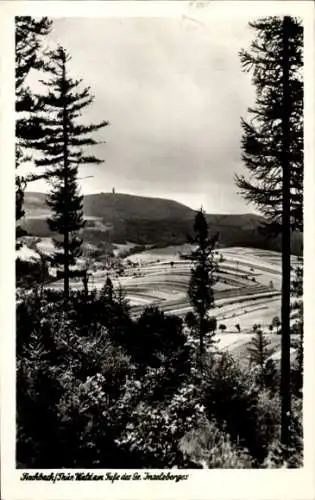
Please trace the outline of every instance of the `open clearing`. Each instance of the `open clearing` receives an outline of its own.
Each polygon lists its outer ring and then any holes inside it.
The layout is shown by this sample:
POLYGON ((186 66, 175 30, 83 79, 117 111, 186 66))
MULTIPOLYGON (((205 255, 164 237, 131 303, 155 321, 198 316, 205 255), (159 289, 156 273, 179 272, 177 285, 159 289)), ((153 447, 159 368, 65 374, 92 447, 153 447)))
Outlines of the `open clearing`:
MULTIPOLYGON (((273 318, 280 315, 281 263, 281 253, 251 248, 229 247, 218 250, 219 271, 216 276, 218 280, 215 286, 215 307, 210 313, 217 318, 219 328, 222 323, 226 328, 225 333, 218 333, 219 347, 223 349, 230 347, 233 351, 242 352, 243 347, 250 339, 254 324, 259 324, 266 333, 273 318)), ((131 306, 132 316, 138 316, 146 305, 155 305, 169 314, 175 314, 184 317, 191 309, 187 295, 187 290, 190 276, 191 262, 182 258, 191 251, 190 245, 183 245, 149 250, 123 258, 124 272, 120 277, 112 270, 103 270, 92 273, 90 284, 91 288, 101 288, 108 274, 111 278, 115 287, 121 286, 131 306)), ((271 334, 275 344, 279 346, 279 337, 275 331, 271 334)), ((78 279, 71 284, 75 288, 82 288, 82 283, 78 279)), ((62 286, 62 282, 57 282, 50 286, 58 288, 62 286)), ((292 257, 292 265, 296 264, 298 258, 292 257)))

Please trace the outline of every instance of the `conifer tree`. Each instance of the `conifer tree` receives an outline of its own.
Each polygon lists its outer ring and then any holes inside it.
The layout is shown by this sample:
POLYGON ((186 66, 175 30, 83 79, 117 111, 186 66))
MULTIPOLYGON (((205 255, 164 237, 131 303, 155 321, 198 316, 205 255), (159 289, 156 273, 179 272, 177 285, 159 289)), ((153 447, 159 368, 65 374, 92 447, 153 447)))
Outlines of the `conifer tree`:
MULTIPOLYGON (((35 133, 33 120, 33 116, 37 109, 38 103, 35 97, 26 83, 26 79, 32 69, 41 69, 45 66, 41 51, 43 39, 49 32, 53 23, 46 17, 37 20, 29 16, 19 16, 15 18, 15 108, 17 113, 16 126, 16 168, 24 161, 29 158, 25 151, 28 145, 27 141, 32 129, 32 136, 35 133)), ((25 179, 19 175, 16 175, 16 221, 20 220, 24 214, 23 206, 25 183, 25 179)), ((40 132, 36 124, 37 133, 40 132)))
POLYGON ((110 303, 112 303, 114 298, 114 289, 112 281, 110 277, 108 275, 107 277, 102 292, 102 296, 107 299, 110 303))
POLYGON ((199 358, 200 372, 203 368, 204 346, 204 341, 207 334, 209 335, 209 345, 215 333, 214 327, 214 318, 208 319, 207 314, 210 309, 214 307, 214 295, 213 288, 215 281, 214 273, 217 269, 217 264, 215 260, 215 249, 217 241, 217 235, 211 238, 209 237, 207 222, 202 208, 196 215, 194 225, 194 237, 192 242, 197 245, 196 249, 192 252, 191 258, 194 264, 192 268, 188 291, 189 299, 194 311, 194 318, 192 318, 192 325, 194 322, 199 338, 199 358))
POLYGON ((281 440, 284 445, 289 444, 290 413, 291 409, 290 378, 290 264, 291 230, 303 230, 303 84, 301 72, 303 63, 303 28, 299 20, 286 16, 284 18, 272 17, 264 18, 250 24, 256 31, 256 39, 252 42, 250 51, 241 51, 241 63, 245 71, 252 71, 254 84, 256 88, 256 106, 248 110, 251 117, 249 121, 242 120, 243 136, 242 142, 243 160, 250 173, 249 180, 242 176, 235 178, 244 198, 256 205, 267 220, 267 230, 275 234, 282 233, 282 292, 281 315, 282 332, 281 379, 281 440))
POLYGON ((266 362, 271 353, 269 346, 270 342, 265 336, 262 330, 260 328, 255 330, 255 335, 253 336, 247 349, 249 353, 250 362, 260 367, 261 378, 263 382, 264 377, 266 362))
POLYGON ((98 164, 103 162, 95 156, 84 153, 84 148, 100 143, 89 135, 99 129, 108 125, 107 120, 97 124, 87 125, 77 122, 82 110, 94 100, 89 87, 81 88, 82 80, 74 80, 67 73, 67 64, 71 58, 61 46, 58 49, 49 53, 51 78, 47 81, 41 82, 47 87, 48 92, 40 97, 42 108, 42 115, 37 121, 43 132, 41 139, 35 138, 31 143, 31 147, 38 150, 42 153, 41 157, 35 161, 37 166, 45 167, 51 188, 47 203, 52 210, 53 216, 47 220, 51 230, 58 233, 62 236, 62 240, 55 240, 56 251, 55 256, 55 264, 63 267, 64 289, 64 294, 66 301, 69 295, 69 288, 70 266, 76 263, 76 259, 80 254, 81 240, 78 236, 78 231, 84 226, 83 211, 83 198, 79 192, 77 180, 78 166, 84 164, 98 164))

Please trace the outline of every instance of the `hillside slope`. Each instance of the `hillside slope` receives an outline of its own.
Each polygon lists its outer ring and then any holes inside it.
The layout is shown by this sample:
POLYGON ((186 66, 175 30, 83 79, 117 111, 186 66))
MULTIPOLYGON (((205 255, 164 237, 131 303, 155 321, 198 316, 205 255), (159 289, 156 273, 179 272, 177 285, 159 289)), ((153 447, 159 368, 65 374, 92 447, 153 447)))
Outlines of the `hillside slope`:
POLYGON ((166 199, 145 197, 126 194, 98 193, 100 194, 86 195, 84 198, 84 212, 86 216, 100 217, 107 221, 118 219, 129 220, 127 219, 153 220, 151 221, 170 219, 193 219, 194 215, 194 211, 190 208, 178 202, 172 200, 166 199))
MULTIPOLYGON (((104 242, 109 243, 123 243, 128 241, 138 244, 148 244, 160 246, 185 243, 189 234, 193 231, 194 210, 173 200, 145 197, 125 194, 100 193, 84 196, 84 213, 86 220, 86 225, 81 234, 85 240, 96 244, 104 242)), ((211 233, 219 232, 219 243, 224 246, 248 246, 274 250, 280 250, 280 238, 269 240, 260 234, 259 228, 264 218, 254 214, 206 214, 211 233)), ((25 192, 25 216, 22 226, 30 235, 39 236, 52 236, 45 220, 50 213, 45 201, 46 197, 45 193, 25 192)), ((301 235, 294 235, 292 250, 297 254, 301 254, 302 240, 301 235)))

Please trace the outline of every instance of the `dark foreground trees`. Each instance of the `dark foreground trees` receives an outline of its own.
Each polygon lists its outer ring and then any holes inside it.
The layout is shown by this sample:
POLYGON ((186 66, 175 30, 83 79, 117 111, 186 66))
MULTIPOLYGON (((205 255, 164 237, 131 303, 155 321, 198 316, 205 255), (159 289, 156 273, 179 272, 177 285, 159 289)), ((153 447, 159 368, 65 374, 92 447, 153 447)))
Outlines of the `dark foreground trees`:
POLYGON ((256 205, 267 219, 269 233, 282 234, 282 290, 281 313, 282 341, 281 370, 281 440, 283 444, 290 444, 290 418, 291 406, 290 383, 290 277, 291 267, 290 262, 291 230, 303 230, 303 84, 302 80, 303 50, 303 27, 297 19, 286 16, 283 18, 273 17, 261 19, 249 25, 256 30, 256 37, 249 52, 241 51, 241 60, 244 70, 252 72, 253 82, 256 87, 256 106, 249 109, 250 121, 242 120, 243 136, 242 144, 243 152, 243 160, 250 173, 250 180, 243 177, 237 177, 237 184, 245 198, 256 205))
POLYGON ((25 468, 146 468, 199 467, 202 461, 208 467, 236 468, 274 466, 299 466, 301 451, 299 413, 295 412, 296 448, 289 457, 276 447, 276 437, 279 426, 279 398, 266 390, 262 391, 253 374, 240 369, 232 358, 226 355, 216 355, 210 364, 205 363, 203 383, 198 387, 190 381, 189 368, 191 357, 177 317, 168 319, 157 310, 147 310, 139 320, 132 320, 125 311, 117 314, 119 306, 116 299, 90 294, 87 300, 84 293, 70 293, 68 310, 64 311, 62 293, 45 291, 28 295, 17 307, 17 466, 25 468), (138 340, 144 339, 147 362, 138 353, 138 343, 126 345, 126 337, 134 335, 137 330, 138 340), (169 345, 163 345, 168 335, 174 333, 169 345), (115 318, 115 330, 109 320, 111 313, 115 318), (156 339, 151 348, 148 339, 150 335, 156 339), (95 320, 88 326, 88 318, 95 320), (152 321, 159 314, 158 322, 152 321), (171 332, 175 325, 177 332, 171 332), (183 364, 185 350, 187 355, 183 364))
POLYGON ((73 80, 68 73, 68 64, 70 57, 64 48, 60 47, 56 50, 49 53, 49 63, 51 78, 43 82, 47 89, 47 94, 39 96, 43 113, 38 117, 37 124, 41 131, 41 139, 36 138, 29 141, 29 146, 41 152, 42 156, 36 160, 36 166, 44 167, 51 186, 48 204, 52 210, 53 215, 48 221, 51 230, 61 235, 62 239, 55 240, 56 250, 55 263, 63 268, 64 288, 65 300, 69 297, 70 266, 75 264, 77 258, 80 254, 81 241, 77 232, 84 226, 83 213, 83 198, 79 192, 77 180, 78 169, 80 165, 89 164, 98 164, 103 162, 94 155, 86 154, 85 147, 99 144, 96 140, 90 137, 90 134, 108 125, 108 121, 103 121, 98 124, 82 124, 78 119, 82 112, 94 99, 88 87, 81 88, 82 80, 73 80))
POLYGON ((17 307, 17 463, 23 467, 67 467, 102 468, 167 467, 184 465, 185 461, 178 447, 179 439, 196 424, 200 415, 198 408, 195 389, 188 384, 187 376, 189 372, 189 351, 179 318, 166 317, 157 310, 148 310, 136 321, 132 321, 126 309, 115 298, 101 294, 98 298, 94 292, 87 299, 84 293, 70 293, 67 311, 63 307, 63 298, 60 292, 45 291, 28 295, 17 307), (154 338, 154 342, 150 343, 150 337, 154 338))
MULTIPOLYGON (((15 20, 15 109, 17 114, 16 125, 16 169, 27 157, 27 140, 33 127, 33 123, 32 119, 38 107, 38 101, 27 84, 26 80, 31 70, 43 68, 44 64, 42 49, 43 40, 50 30, 52 23, 49 19, 45 17, 37 20, 29 16, 17 16, 15 20)), ((18 221, 24 216, 23 204, 25 183, 25 179, 17 173, 16 178, 16 220, 18 221)))
POLYGON ((207 467, 211 468, 298 467, 302 465, 301 416, 300 406, 294 407, 292 425, 294 450, 283 450, 278 445, 279 419, 279 396, 266 388, 262 389, 255 373, 239 367, 229 354, 217 353, 204 367, 202 384, 197 385, 195 377, 190 377, 191 356, 178 318, 168 318, 156 310, 149 309, 137 320, 132 320, 125 309, 120 311, 116 299, 78 292, 70 292, 67 311, 63 309, 63 293, 47 291, 27 295, 17 306, 17 466, 24 468, 178 468, 207 467), (145 357, 139 356, 138 349, 142 336, 145 347, 145 357), (133 344, 131 340, 137 331, 138 342, 133 344), (109 319, 111 315, 115 318, 115 329, 109 319), (155 340, 151 345, 148 340, 151 335, 155 340), (173 336, 167 345, 167 335, 173 336), (126 346, 128 335, 131 342, 126 346), (158 322, 152 320, 159 315, 158 322))

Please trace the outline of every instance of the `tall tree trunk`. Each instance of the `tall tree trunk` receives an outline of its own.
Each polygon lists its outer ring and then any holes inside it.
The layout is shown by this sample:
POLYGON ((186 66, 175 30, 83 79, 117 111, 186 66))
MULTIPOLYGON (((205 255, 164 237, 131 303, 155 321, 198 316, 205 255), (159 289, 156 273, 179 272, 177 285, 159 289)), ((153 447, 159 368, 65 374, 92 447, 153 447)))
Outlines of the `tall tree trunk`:
POLYGON ((289 18, 284 16, 283 25, 283 55, 282 59, 283 81, 283 93, 282 138, 282 223, 282 292, 281 315, 282 331, 281 354, 281 441, 282 445, 288 445, 290 440, 290 417, 291 405, 290 382, 290 271, 290 253, 291 255, 290 242, 290 164, 288 155, 290 142, 289 136, 290 130, 290 106, 289 85, 288 56, 289 18))
POLYGON ((64 237, 64 296, 66 302, 69 298, 69 233, 65 230, 64 237))
MULTIPOLYGON (((64 88, 64 96, 63 119, 63 146, 64 180, 65 196, 66 198, 64 218, 65 218, 64 239, 64 297, 66 303, 69 298, 69 230, 67 226, 68 203, 68 142, 67 119, 67 115, 66 92, 64 88)), ((66 81, 66 62, 64 59, 63 70, 63 77, 65 83, 66 81)))

